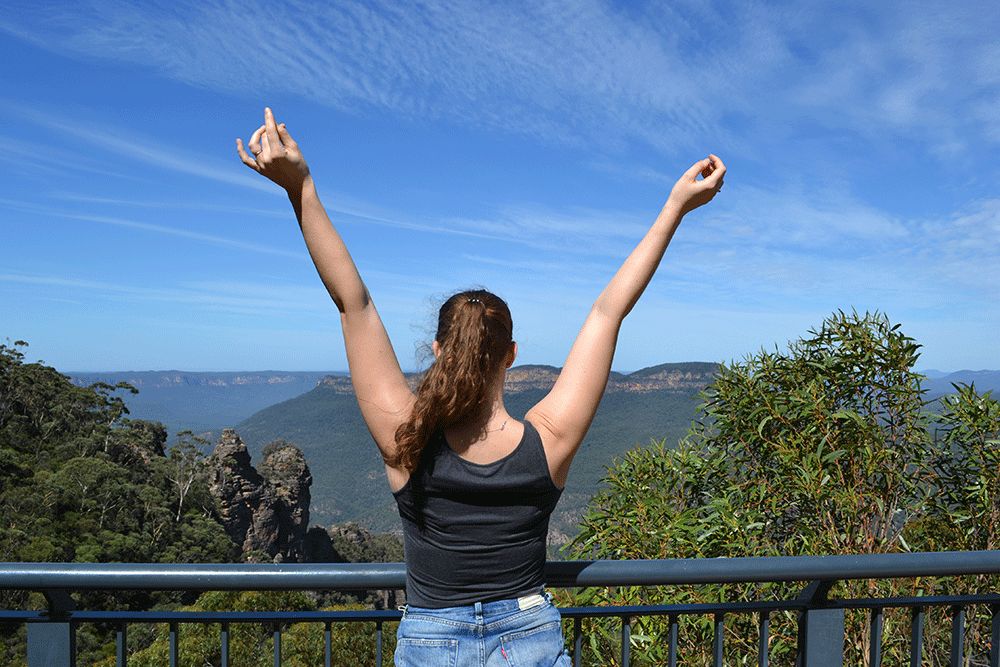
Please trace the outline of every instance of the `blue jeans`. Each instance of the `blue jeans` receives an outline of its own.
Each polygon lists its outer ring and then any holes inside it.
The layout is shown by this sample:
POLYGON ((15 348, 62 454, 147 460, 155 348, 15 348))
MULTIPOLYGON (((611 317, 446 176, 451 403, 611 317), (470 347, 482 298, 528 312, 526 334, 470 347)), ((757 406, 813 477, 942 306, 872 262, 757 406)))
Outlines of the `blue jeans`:
POLYGON ((538 594, 517 599, 475 604, 471 606, 430 609, 407 606, 397 632, 397 647, 394 657, 396 667, 566 667, 570 665, 569 653, 565 650, 559 611, 552 604, 548 595, 538 594))

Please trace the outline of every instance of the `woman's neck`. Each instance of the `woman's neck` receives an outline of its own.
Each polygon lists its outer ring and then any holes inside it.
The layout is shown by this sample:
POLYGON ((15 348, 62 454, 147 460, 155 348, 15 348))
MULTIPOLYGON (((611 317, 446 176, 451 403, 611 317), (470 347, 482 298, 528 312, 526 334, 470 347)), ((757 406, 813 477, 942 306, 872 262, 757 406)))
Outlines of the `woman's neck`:
POLYGON ((505 407, 503 399, 503 390, 504 374, 498 380, 492 384, 487 398, 478 414, 465 422, 446 429, 445 433, 448 441, 452 448, 460 452, 472 447, 479 443, 495 439, 491 436, 513 430, 513 424, 520 424, 510 416, 505 407))
POLYGON ((504 405, 502 394, 492 395, 492 400, 486 402, 478 414, 461 423, 447 429, 448 433, 464 441, 472 442, 485 439, 490 433, 502 431, 510 420, 510 416, 504 405))

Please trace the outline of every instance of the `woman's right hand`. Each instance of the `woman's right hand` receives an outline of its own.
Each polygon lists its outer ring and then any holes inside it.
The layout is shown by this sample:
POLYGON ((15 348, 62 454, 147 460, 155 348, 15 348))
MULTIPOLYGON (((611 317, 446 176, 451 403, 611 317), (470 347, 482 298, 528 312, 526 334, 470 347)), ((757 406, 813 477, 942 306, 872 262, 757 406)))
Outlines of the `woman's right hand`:
POLYGON ((237 149, 243 163, 282 187, 291 195, 301 193, 303 184, 311 178, 308 166, 298 146, 287 131, 284 124, 278 125, 275 121, 271 109, 265 107, 265 123, 254 132, 247 146, 253 157, 245 150, 241 139, 237 138, 237 149))

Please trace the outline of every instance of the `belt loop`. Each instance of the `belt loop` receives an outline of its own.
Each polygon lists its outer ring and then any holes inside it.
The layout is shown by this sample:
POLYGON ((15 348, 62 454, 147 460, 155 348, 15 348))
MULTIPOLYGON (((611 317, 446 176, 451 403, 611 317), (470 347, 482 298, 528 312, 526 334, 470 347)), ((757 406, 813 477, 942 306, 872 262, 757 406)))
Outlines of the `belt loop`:
POLYGON ((483 623, 483 607, 482 602, 477 601, 474 606, 477 623, 483 623))

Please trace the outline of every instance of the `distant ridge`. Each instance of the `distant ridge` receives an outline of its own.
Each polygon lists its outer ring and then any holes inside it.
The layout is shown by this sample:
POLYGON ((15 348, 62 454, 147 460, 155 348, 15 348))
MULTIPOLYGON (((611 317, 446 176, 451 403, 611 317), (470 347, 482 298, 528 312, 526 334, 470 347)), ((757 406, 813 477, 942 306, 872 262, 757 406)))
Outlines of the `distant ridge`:
POLYGON ((242 371, 238 372, 195 372, 169 370, 165 371, 141 371, 78 373, 69 373, 70 381, 79 386, 88 386, 99 381, 114 385, 120 382, 126 382, 138 389, 140 394, 124 396, 130 411, 130 418, 162 421, 171 437, 181 430, 190 429, 196 433, 213 432, 221 433, 222 429, 236 424, 260 410, 311 390, 325 376, 347 375, 333 372, 242 371))
POLYGON ((936 372, 934 377, 927 373, 928 381, 923 384, 931 398, 954 392, 954 384, 974 385, 980 393, 987 391, 1000 391, 1000 371, 988 370, 973 371, 969 370, 961 370, 947 374, 936 372))
POLYGON ((339 376, 348 376, 347 372, 322 372, 314 371, 300 372, 278 371, 244 371, 226 372, 222 371, 200 372, 173 370, 157 370, 152 371, 80 372, 68 374, 72 382, 78 386, 86 386, 95 382, 102 381, 111 384, 121 381, 125 381, 139 389, 146 388, 164 388, 182 386, 211 386, 224 387, 231 386, 288 384, 300 382, 304 378, 323 377, 327 375, 339 376))
MULTIPOLYGON (((689 389, 699 391, 712 381, 717 373, 719 364, 707 362, 664 363, 627 374, 612 372, 609 376, 606 392, 625 391, 654 391, 662 389, 684 390, 689 389)), ((545 365, 524 365, 508 369, 505 384, 505 393, 520 392, 535 389, 551 389, 558 377, 562 368, 545 365)), ((326 376, 319 382, 338 392, 354 394, 349 375, 326 376)), ((405 376, 413 387, 419 379, 419 374, 409 373, 405 376)))
MULTIPOLYGON (((322 382, 344 394, 353 394, 348 373, 335 371, 289 372, 285 371, 195 372, 172 369, 152 371, 80 372, 68 374, 74 384, 85 386, 98 382, 113 384, 124 381, 141 390, 138 395, 125 397, 133 419, 161 420, 173 437, 181 429, 189 429, 199 433, 220 433, 223 428, 232 427, 262 409, 308 392, 322 382)), ((714 373, 719 365, 709 362, 682 362, 660 364, 629 373, 611 372, 607 391, 643 392, 675 387, 679 390, 689 387, 695 392, 704 379, 714 373)), ((930 399, 954 392, 953 383, 974 384, 979 391, 1000 390, 1000 370, 963 370, 947 373, 931 369, 920 372, 927 376, 924 386, 930 399)), ((561 369, 550 365, 524 365, 511 369, 506 390, 511 392, 550 388, 561 369)), ((411 373, 406 375, 414 386, 420 374, 411 373)))

